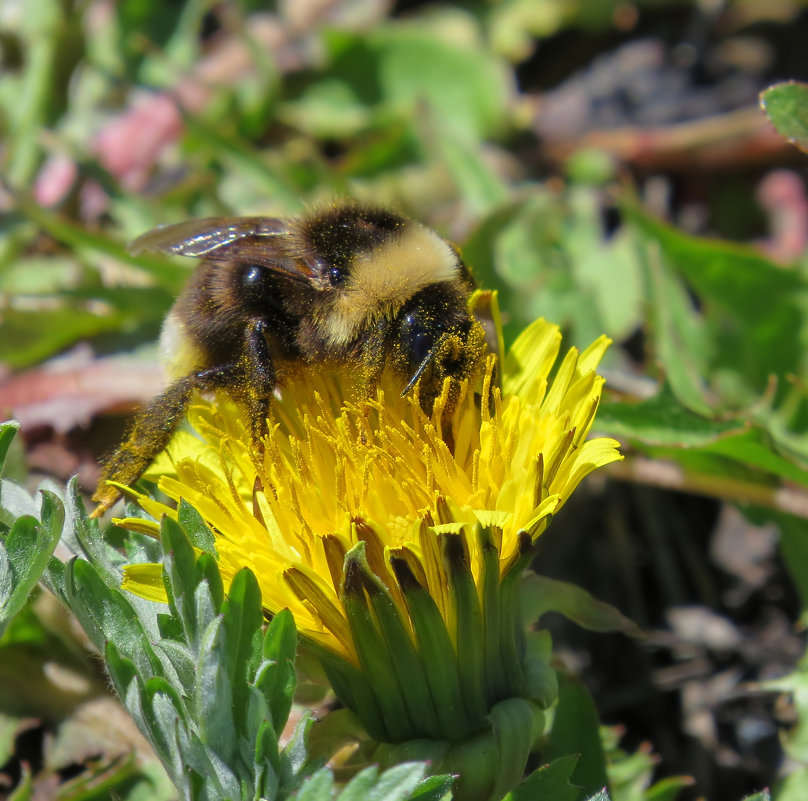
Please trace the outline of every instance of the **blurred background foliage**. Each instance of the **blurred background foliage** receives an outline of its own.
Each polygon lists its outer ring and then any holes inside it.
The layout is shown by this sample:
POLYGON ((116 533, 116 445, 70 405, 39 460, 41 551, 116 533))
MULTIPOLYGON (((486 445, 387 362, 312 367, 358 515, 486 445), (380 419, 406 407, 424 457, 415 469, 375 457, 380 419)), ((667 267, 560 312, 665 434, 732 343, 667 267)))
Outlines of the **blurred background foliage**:
MULTIPOLYGON (((125 415, 160 387, 156 342, 161 321, 193 265, 154 256, 128 256, 125 244, 152 226, 193 217, 246 214, 289 215, 345 195, 393 205, 457 242, 482 285, 499 290, 507 340, 540 314, 562 324, 568 341, 583 346, 604 331, 616 341, 607 358, 608 390, 597 425, 623 442, 628 459, 582 492, 548 532, 538 571, 576 582, 631 616, 649 631, 644 644, 582 633, 558 623, 559 659, 589 688, 603 721, 621 729, 604 732, 615 798, 735 799, 769 785, 780 799, 808 799, 802 631, 808 600, 808 370, 808 157, 778 134, 758 106, 758 93, 777 80, 807 79, 808 8, 795 0, 490 0, 456 4, 363 0, 223 0, 0 0, 0 408, 21 423, 5 469, 10 477, 63 481, 76 472, 87 491, 98 477, 97 460, 121 435, 125 415), (692 789, 677 782, 648 784, 680 773, 695 777, 692 789)), ((85 777, 118 769, 120 798, 159 797, 160 774, 131 725, 116 723, 121 738, 108 738, 110 706, 97 718, 87 711, 110 702, 96 661, 46 594, 24 607, 0 641, 0 780, 11 788, 25 772, 63 799, 101 797, 85 777)), ((782 112, 797 125, 798 102, 782 112)))

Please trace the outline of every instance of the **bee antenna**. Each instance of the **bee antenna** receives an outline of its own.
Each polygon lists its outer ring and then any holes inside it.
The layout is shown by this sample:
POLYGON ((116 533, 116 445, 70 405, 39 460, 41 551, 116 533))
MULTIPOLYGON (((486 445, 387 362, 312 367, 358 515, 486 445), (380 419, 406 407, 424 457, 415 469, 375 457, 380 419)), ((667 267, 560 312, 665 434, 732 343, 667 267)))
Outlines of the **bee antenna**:
POLYGON ((430 350, 427 354, 402 392, 400 396, 404 397, 409 394, 424 372, 429 366, 434 359, 444 341, 449 334, 444 333, 430 350))

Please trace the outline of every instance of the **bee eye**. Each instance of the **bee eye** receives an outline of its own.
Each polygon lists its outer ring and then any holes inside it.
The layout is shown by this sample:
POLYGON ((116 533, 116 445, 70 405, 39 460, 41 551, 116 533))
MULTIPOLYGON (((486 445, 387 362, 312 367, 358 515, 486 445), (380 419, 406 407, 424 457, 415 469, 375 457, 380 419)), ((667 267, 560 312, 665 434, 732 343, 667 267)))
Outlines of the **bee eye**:
POLYGON ((251 265, 242 273, 242 282, 245 287, 250 288, 254 287, 260 284, 267 275, 267 270, 263 267, 259 265, 251 265))
POLYGON ((402 346, 409 359, 411 368, 415 369, 422 364, 434 346, 435 342, 434 333, 426 328, 418 319, 417 315, 410 313, 405 316, 402 322, 400 334, 402 346))
POLYGON ((340 268, 335 266, 330 269, 329 274, 329 282, 331 286, 337 286, 341 285, 344 281, 346 276, 345 272, 340 268))

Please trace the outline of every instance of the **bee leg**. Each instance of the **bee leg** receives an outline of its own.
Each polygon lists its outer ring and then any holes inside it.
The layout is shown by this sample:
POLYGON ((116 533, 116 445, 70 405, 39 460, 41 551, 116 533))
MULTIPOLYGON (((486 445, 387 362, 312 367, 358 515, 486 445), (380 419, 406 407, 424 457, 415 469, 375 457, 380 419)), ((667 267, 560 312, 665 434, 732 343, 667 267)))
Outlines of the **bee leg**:
POLYGON ((247 409, 253 442, 260 454, 262 448, 261 439, 267 432, 267 416, 269 404, 276 382, 276 374, 265 336, 267 325, 264 320, 257 320, 248 328, 245 339, 245 348, 239 364, 240 381, 237 382, 236 397, 247 409))
POLYGON ((253 440, 260 452, 260 439, 267 431, 266 415, 271 394, 275 384, 275 372, 264 334, 266 323, 258 320, 248 329, 243 356, 238 362, 205 369, 175 381, 136 416, 125 440, 104 463, 100 480, 93 499, 98 505, 92 515, 97 517, 112 505, 121 494, 117 488, 106 483, 111 480, 126 485, 134 483, 168 444, 172 435, 182 420, 193 390, 226 389, 247 408, 253 440))
POLYGON ((121 494, 117 488, 106 483, 111 480, 126 485, 134 483, 143 473, 155 457, 166 445, 182 418, 194 387, 198 385, 197 377, 193 375, 175 381, 160 395, 141 410, 134 420, 124 441, 103 464, 101 476, 93 500, 99 505, 91 515, 96 518, 112 505, 121 494))

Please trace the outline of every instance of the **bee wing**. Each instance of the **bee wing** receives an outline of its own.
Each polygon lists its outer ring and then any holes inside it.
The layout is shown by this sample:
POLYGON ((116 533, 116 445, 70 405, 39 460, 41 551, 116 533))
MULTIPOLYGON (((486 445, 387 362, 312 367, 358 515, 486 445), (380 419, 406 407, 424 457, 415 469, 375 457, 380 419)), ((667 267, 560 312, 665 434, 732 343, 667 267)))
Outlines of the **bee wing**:
POLYGON ((283 219, 263 217, 212 217, 161 226, 145 233, 133 241, 128 248, 132 256, 154 251, 190 257, 259 264, 294 278, 308 282, 317 277, 316 271, 302 259, 294 258, 284 246, 290 234, 289 223, 283 219))

